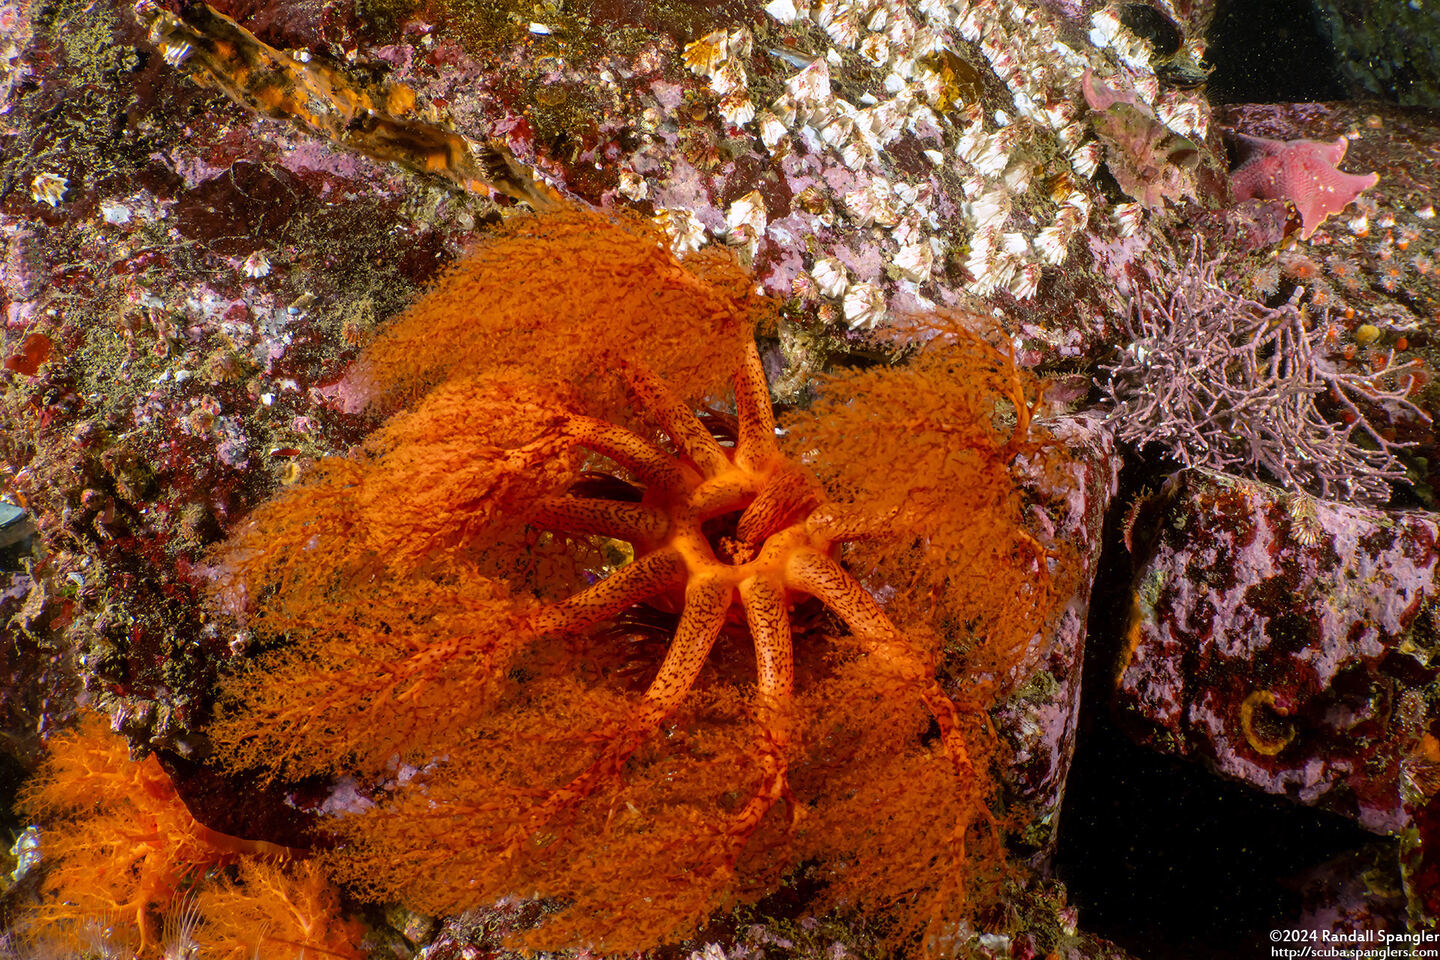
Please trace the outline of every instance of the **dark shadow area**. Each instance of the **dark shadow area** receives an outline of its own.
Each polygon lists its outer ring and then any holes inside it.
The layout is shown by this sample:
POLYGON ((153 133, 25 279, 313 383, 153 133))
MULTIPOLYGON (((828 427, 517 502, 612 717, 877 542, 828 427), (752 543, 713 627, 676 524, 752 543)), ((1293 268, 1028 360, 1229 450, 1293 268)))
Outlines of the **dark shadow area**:
POLYGON ((1335 53, 1310 0, 1224 0, 1209 32, 1206 59, 1214 68, 1206 87, 1211 103, 1280 103, 1345 99, 1349 96, 1336 63, 1335 53))
POLYGON ((1141 486, 1157 487, 1164 475, 1130 468, 1122 472, 1121 491, 1107 520, 1106 545, 1092 603, 1077 754, 1066 788, 1055 867, 1079 910, 1080 925, 1146 960, 1247 960, 1270 955, 1269 932, 1300 914, 1301 896, 1293 878, 1343 852, 1377 840, 1351 822, 1216 776, 1199 763, 1164 756, 1134 744, 1116 725, 1109 708, 1115 659, 1129 610, 1129 559, 1117 531, 1124 508, 1141 486))

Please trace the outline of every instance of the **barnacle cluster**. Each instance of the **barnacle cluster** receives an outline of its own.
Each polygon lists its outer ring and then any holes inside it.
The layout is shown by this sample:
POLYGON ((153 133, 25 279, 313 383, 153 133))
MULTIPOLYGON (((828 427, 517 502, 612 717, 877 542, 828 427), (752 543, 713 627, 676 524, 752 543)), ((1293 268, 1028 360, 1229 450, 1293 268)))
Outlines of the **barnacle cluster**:
MULTIPOLYGON (((1091 136, 1079 88, 1087 70, 1136 99, 1177 135, 1204 139, 1209 108, 1195 91, 1161 89, 1148 47, 1124 26, 1113 8, 1101 9, 1088 20, 1088 45, 1046 6, 1016 0, 775 0, 765 9, 789 39, 815 52, 767 51, 781 62, 798 66, 769 103, 755 103, 745 64, 755 46, 750 27, 713 31, 686 46, 686 66, 709 82, 724 120, 751 132, 782 167, 788 154, 827 155, 857 175, 849 187, 834 189, 828 177, 812 185, 821 227, 843 221, 879 235, 891 287, 878 278, 860 277, 831 251, 821 250, 806 275, 795 278, 794 293, 835 300, 851 326, 875 326, 886 314, 887 294, 898 293, 908 305, 927 306, 925 283, 942 271, 948 257, 964 265, 968 293, 982 297, 1003 290, 1023 300, 1035 296, 1044 270, 1065 264, 1074 238, 1102 199, 1087 184, 1102 160, 1102 145, 1091 136), (902 140, 919 147, 929 169, 906 168, 894 160, 902 140)), ((730 203, 726 218, 732 241, 750 243, 767 228, 763 197, 756 190, 730 203)), ((1192 41, 1186 54, 1197 59, 1203 49, 1192 41)))

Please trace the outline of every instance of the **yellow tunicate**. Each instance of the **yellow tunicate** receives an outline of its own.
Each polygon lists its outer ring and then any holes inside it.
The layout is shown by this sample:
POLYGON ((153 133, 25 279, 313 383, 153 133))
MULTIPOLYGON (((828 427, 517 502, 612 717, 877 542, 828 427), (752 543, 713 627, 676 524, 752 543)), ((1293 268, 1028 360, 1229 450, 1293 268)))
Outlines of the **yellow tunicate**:
POLYGON ((1355 341, 1362 346, 1368 345, 1378 339, 1380 335, 1380 330, 1375 325, 1366 323, 1361 325, 1355 329, 1353 336, 1355 341))

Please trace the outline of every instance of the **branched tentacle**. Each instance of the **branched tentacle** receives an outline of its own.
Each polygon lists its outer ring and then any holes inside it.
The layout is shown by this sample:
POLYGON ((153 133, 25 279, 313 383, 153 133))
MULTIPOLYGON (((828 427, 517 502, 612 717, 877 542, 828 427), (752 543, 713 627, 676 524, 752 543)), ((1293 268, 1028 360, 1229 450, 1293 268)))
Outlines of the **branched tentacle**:
POLYGON ((599 756, 584 770, 563 787, 553 791, 526 818, 522 827, 512 832, 506 855, 516 852, 520 845, 563 811, 592 793, 605 783, 616 780, 625 762, 681 703, 698 676, 723 625, 733 598, 733 588, 721 577, 704 577, 692 580, 685 593, 685 605, 675 638, 639 706, 632 714, 621 732, 609 740, 599 756))
POLYGON ((652 544, 660 542, 668 532, 670 521, 667 514, 655 508, 637 503, 582 497, 549 497, 536 502, 531 512, 531 523, 550 530, 601 535, 633 543, 652 544))
POLYGON ((776 425, 768 387, 762 364, 755 344, 751 341, 747 346, 742 363, 734 378, 734 391, 739 424, 739 435, 735 453, 735 463, 743 469, 758 470, 771 465, 780 458, 775 433, 776 425))
MULTIPOLYGON (((759 747, 760 787, 731 823, 731 835, 743 838, 754 831, 774 804, 789 795, 786 773, 791 735, 791 717, 794 670, 791 630, 783 587, 777 579, 761 575, 745 581, 739 587, 754 645, 757 666, 756 715, 763 734, 759 747)), ((799 811, 791 801, 792 817, 799 811)))
POLYGON ((630 365, 625 368, 626 381, 637 404, 652 417, 676 446, 682 455, 691 461, 704 477, 712 477, 728 471, 732 466, 725 450, 698 419, 690 406, 678 398, 663 381, 650 371, 639 365, 630 365))
POLYGON ((772 478, 748 506, 737 523, 737 536, 746 544, 757 547, 768 538, 786 528, 802 521, 815 507, 820 499, 819 491, 805 475, 795 470, 785 470, 772 478))
POLYGON ((680 491, 687 487, 686 473, 678 463, 662 449, 624 427, 596 418, 574 416, 569 419, 569 427, 578 444, 609 458, 633 473, 635 477, 647 486, 667 491, 680 491))
POLYGON ((677 552, 666 548, 637 559, 580 593, 542 608, 533 615, 529 628, 537 635, 557 634, 586 629, 656 595, 681 588, 686 582, 685 564, 677 552))
POLYGON ((938 725, 942 743, 957 773, 967 784, 973 780, 974 771, 958 729, 958 712, 954 703, 940 686, 928 664, 915 654, 903 634, 890 620, 873 596, 836 561, 816 550, 803 550, 791 556, 785 571, 787 585, 810 594, 820 600, 842 619, 876 662, 887 666, 916 690, 938 725))

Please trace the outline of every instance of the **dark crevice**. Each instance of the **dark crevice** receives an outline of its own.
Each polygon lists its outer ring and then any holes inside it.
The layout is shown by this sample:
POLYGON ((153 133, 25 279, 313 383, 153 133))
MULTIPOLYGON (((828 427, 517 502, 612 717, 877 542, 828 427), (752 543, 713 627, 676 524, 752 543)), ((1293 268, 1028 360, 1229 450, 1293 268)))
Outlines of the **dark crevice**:
POLYGON ((1269 955, 1271 929, 1292 926, 1302 911, 1302 895, 1296 877, 1343 853, 1374 844, 1378 839, 1344 818, 1308 808, 1214 774, 1199 762, 1162 755, 1134 743, 1118 728, 1109 708, 1115 661, 1127 623, 1132 562, 1120 538, 1120 523, 1131 499, 1143 488, 1157 489, 1164 476, 1156 469, 1131 466, 1122 471, 1121 489, 1106 520, 1105 546, 1092 599, 1076 757, 1067 783, 1055 867, 1079 910, 1079 925, 1148 960, 1250 959, 1269 955))
POLYGON ((1223 0, 1208 35, 1206 59, 1214 68, 1206 88, 1212 103, 1282 103, 1347 99, 1348 94, 1337 63, 1336 55, 1319 14, 1310 0, 1223 0))

